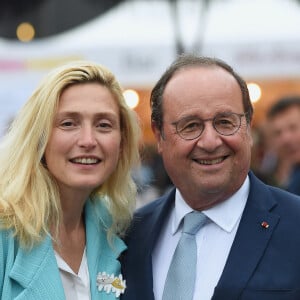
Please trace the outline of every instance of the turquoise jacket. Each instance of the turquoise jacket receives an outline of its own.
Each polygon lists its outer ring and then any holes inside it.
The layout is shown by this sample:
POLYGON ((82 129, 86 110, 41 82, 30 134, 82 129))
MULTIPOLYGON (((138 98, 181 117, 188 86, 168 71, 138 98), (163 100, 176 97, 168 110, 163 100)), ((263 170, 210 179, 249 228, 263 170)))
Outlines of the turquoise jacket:
MULTIPOLYGON (((0 299, 11 300, 11 299, 22 300, 35 300, 39 299, 46 300, 64 300, 65 296, 52 244, 51 237, 46 237, 44 241, 29 251, 24 250, 18 246, 18 242, 11 235, 11 231, 0 231, 0 299)), ((120 254, 126 247, 122 240, 117 237, 114 238, 112 248, 108 243, 105 229, 111 221, 107 210, 103 204, 94 204, 89 200, 85 206, 86 238, 86 249, 90 280, 91 299, 112 300, 116 300, 116 293, 112 290, 107 292, 103 289, 99 292, 97 284, 97 274, 104 272, 109 275, 119 276, 121 268, 118 258, 120 254)))

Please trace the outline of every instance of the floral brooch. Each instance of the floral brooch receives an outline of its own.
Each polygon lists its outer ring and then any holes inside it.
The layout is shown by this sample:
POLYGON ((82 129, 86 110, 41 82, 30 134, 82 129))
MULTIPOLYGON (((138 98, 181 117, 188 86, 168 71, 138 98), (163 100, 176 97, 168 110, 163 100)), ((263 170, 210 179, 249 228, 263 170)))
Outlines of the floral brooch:
POLYGON ((120 275, 115 277, 114 274, 108 275, 110 274, 106 274, 106 272, 99 272, 97 276, 97 282, 98 290, 100 291, 104 290, 107 294, 108 293, 114 292, 117 299, 121 294, 125 293, 124 292, 126 287, 126 280, 123 280, 123 277, 121 273, 120 275))

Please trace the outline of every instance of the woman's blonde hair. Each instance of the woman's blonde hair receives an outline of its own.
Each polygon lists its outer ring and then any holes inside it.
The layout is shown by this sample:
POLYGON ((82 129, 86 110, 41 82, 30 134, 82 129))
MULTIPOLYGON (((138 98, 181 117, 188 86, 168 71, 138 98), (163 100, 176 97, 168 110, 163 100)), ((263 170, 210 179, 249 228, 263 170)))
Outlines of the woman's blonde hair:
POLYGON ((60 67, 49 73, 22 108, 12 123, 0 146, 0 222, 1 228, 12 229, 22 245, 29 247, 42 240, 49 232, 49 228, 53 225, 57 229, 61 220, 61 209, 58 189, 55 181, 43 163, 44 152, 51 133, 55 114, 57 110, 61 93, 70 85, 96 82, 108 88, 114 97, 119 107, 121 130, 121 148, 119 161, 116 169, 105 183, 93 192, 92 201, 105 201, 112 218, 112 224, 109 230, 109 235, 114 233, 122 235, 129 225, 135 205, 136 187, 131 175, 132 167, 139 163, 139 150, 140 128, 135 113, 126 105, 121 88, 115 77, 109 70, 102 66, 91 62, 83 61, 77 61, 60 67))

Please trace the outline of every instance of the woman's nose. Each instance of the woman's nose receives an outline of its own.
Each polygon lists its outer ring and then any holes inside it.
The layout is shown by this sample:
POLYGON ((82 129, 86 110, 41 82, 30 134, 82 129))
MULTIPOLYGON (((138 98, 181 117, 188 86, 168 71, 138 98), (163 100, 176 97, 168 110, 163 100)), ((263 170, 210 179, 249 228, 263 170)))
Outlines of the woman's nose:
POLYGON ((78 145, 82 147, 88 147, 86 148, 94 147, 96 144, 96 139, 94 129, 90 126, 85 126, 81 128, 78 139, 78 145))

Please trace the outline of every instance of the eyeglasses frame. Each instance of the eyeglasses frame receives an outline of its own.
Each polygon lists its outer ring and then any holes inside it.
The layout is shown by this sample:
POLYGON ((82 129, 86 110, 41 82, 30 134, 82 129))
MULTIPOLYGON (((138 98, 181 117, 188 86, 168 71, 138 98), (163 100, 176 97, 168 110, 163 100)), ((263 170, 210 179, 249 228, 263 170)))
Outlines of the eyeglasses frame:
MULTIPOLYGON (((236 130, 232 133, 228 134, 225 134, 221 133, 216 129, 214 121, 219 115, 222 115, 222 113, 220 113, 216 114, 213 118, 208 118, 206 119, 196 118, 202 121, 204 123, 208 121, 212 121, 213 128, 214 128, 217 133, 223 136, 231 136, 238 132, 242 124, 242 117, 245 117, 247 122, 248 122, 247 118, 248 112, 246 112, 242 114, 231 112, 229 113, 224 113, 224 115, 234 115, 238 116, 240 121, 239 125, 236 130)), ((174 127, 175 125, 176 132, 179 136, 181 138, 185 140, 193 140, 199 138, 202 134, 205 128, 205 126, 204 125, 203 129, 198 136, 191 138, 184 138, 178 130, 178 123, 182 121, 185 118, 183 118, 179 120, 171 123, 174 127)))

